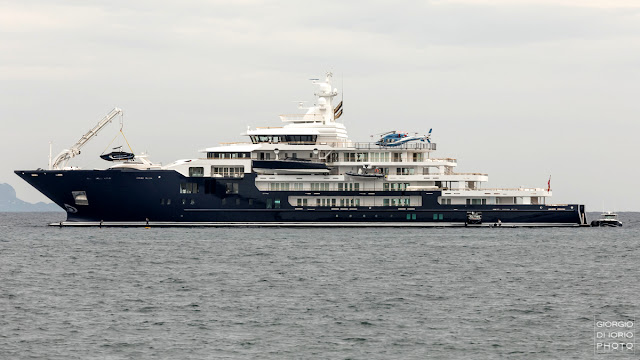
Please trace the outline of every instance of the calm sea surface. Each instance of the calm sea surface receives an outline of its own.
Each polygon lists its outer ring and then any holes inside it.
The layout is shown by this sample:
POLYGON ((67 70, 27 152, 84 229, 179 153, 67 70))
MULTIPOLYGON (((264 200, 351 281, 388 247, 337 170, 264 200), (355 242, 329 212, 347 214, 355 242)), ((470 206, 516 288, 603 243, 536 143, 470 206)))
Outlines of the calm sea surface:
POLYGON ((56 228, 45 224, 64 219, 64 213, 0 213, 0 359, 202 359, 233 358, 278 359, 413 359, 432 358, 455 359, 534 359, 639 358, 640 351, 594 355, 594 320, 631 320, 639 313, 640 213, 622 213, 623 228, 521 229, 351 229, 225 228, 153 229, 135 228, 56 228))

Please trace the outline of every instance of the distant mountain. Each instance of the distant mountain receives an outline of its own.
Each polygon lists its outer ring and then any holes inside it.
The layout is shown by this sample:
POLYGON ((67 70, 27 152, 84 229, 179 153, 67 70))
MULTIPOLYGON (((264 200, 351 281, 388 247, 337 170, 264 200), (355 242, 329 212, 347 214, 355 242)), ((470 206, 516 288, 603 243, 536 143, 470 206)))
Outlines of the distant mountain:
POLYGON ((0 212, 31 212, 54 211, 64 211, 55 204, 51 203, 49 204, 42 202, 35 203, 35 204, 26 202, 17 198, 15 190, 11 185, 4 183, 0 185, 0 212))

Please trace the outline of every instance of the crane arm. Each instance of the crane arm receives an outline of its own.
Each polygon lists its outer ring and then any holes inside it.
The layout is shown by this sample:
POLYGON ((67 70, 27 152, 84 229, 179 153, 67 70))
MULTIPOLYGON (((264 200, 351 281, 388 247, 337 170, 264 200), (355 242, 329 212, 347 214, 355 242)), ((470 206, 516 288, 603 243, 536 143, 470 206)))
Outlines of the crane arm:
POLYGON ((70 159, 80 154, 80 149, 93 137, 97 135, 100 130, 104 128, 107 124, 111 122, 113 118, 120 114, 122 114, 122 110, 116 107, 97 123, 97 125, 80 138, 73 146, 68 149, 63 150, 55 159, 52 163, 52 169, 60 170, 70 159))

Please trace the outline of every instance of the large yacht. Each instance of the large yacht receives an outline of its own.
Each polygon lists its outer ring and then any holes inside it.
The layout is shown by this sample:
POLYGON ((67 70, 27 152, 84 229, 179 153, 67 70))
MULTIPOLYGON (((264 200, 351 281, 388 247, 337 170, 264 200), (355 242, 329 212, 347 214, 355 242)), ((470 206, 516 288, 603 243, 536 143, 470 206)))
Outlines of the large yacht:
POLYGON ((369 142, 355 142, 349 139, 345 125, 340 119, 343 114, 343 103, 337 99, 338 92, 331 84, 332 76, 329 72, 324 80, 315 79, 315 104, 298 114, 280 115, 281 126, 248 128, 244 134, 250 140, 245 143, 233 143, 202 149, 199 156, 162 166, 152 163, 145 157, 118 151, 101 157, 113 161, 113 166, 100 170, 85 170, 67 165, 80 152, 80 148, 122 111, 116 108, 104 118, 76 144, 50 161, 49 169, 14 171, 20 176, 67 212, 67 220, 56 224, 62 226, 361 226, 577 226, 586 224, 584 204, 550 204, 551 188, 515 188, 503 189, 483 188, 489 177, 483 173, 460 173, 455 171, 456 159, 435 157, 436 143, 432 142, 431 130, 421 134, 390 131, 369 142))

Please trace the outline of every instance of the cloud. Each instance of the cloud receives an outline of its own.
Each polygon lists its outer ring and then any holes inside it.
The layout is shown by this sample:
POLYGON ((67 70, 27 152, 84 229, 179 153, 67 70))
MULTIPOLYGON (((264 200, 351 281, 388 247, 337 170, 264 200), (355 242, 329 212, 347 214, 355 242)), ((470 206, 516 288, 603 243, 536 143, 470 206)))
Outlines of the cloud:
POLYGON ((433 4, 455 4, 478 5, 498 6, 529 5, 548 5, 555 6, 578 7, 589 7, 605 9, 626 8, 640 8, 640 5, 637 0, 617 0, 613 1, 609 0, 434 0, 433 4))
MULTIPOLYGON (((224 141, 243 140, 238 135, 247 125, 270 126, 278 123, 277 114, 295 111, 295 100, 312 100, 313 87, 304 80, 334 69, 337 87, 344 73, 345 92, 345 121, 355 140, 367 140, 370 133, 396 126, 411 132, 434 126, 443 155, 461 155, 463 170, 487 171, 503 185, 526 184, 532 172, 564 167, 565 162, 556 155, 565 154, 585 169, 565 176, 580 179, 583 190, 573 190, 574 182, 567 180, 567 190, 588 194, 601 184, 589 181, 600 150, 633 143, 631 136, 640 130, 633 120, 640 112, 637 100, 640 56, 640 11, 634 2, 559 1, 370 1, 366 2, 232 1, 101 0, 88 2, 74 1, 7 2, 0 4, 0 81, 0 107, 3 124, 9 124, 1 150, 8 154, 20 148, 20 157, 10 157, 1 165, 0 182, 8 181, 22 194, 30 190, 29 201, 43 200, 10 173, 13 168, 36 168, 45 165, 49 141, 54 140, 54 151, 69 145, 114 105, 126 109, 127 134, 135 149, 149 149, 155 162, 192 156, 196 150, 224 141), (604 124, 615 124, 616 134, 596 139, 604 124), (513 171, 506 164, 519 164, 523 171, 513 171), (566 150, 580 148, 579 159, 566 150), (497 154, 502 158, 495 164, 487 159, 497 154)), ((626 170, 631 151, 626 147, 610 166, 626 170)), ((77 161, 85 167, 104 166, 97 157, 88 155, 77 161)), ((619 189, 634 187, 631 174, 623 174, 619 189)), ((557 196, 563 194, 561 175, 557 174, 557 196)), ((105 145, 98 139, 92 144, 99 153, 105 145)), ((626 200, 630 205, 640 202, 637 198, 626 200)))

